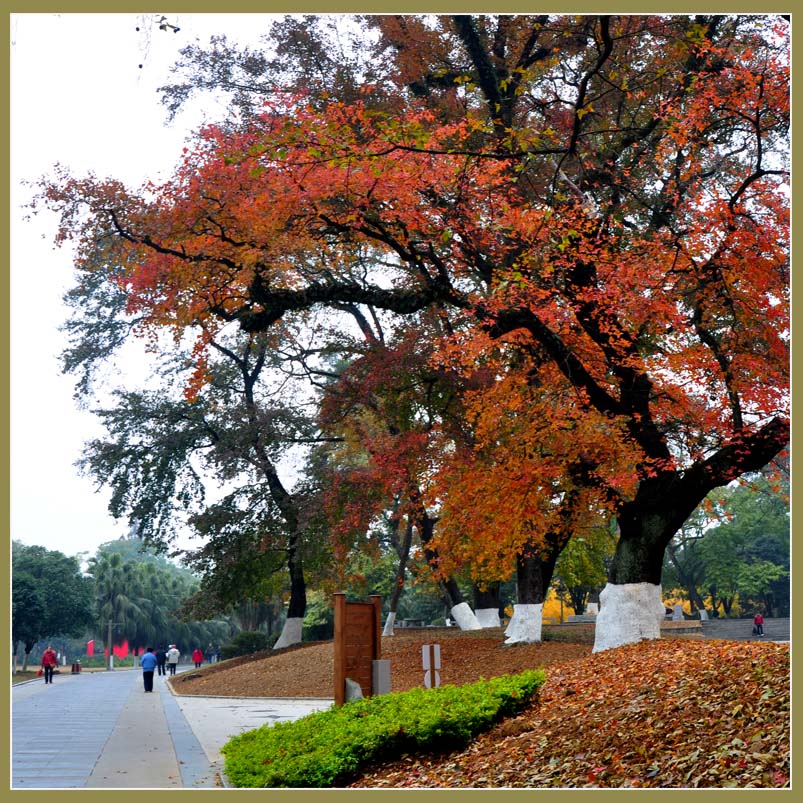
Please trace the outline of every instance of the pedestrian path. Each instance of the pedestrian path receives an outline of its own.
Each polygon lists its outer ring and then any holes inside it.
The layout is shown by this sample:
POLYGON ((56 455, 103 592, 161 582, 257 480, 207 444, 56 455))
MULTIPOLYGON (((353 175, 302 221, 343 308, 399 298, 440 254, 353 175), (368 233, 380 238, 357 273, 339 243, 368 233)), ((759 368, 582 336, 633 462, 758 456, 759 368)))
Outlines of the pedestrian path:
POLYGON ((292 720, 332 705, 330 699, 217 698, 173 696, 164 677, 154 677, 154 694, 145 694, 140 670, 122 670, 56 676, 52 685, 39 681, 12 686, 12 789, 75 788, 207 788, 224 786, 222 747, 232 736, 268 723, 292 720))
POLYGON ((232 737, 267 724, 295 720, 315 711, 324 710, 331 706, 333 699, 259 698, 197 697, 175 696, 174 700, 197 737, 210 761, 222 767, 223 759, 221 748, 232 737))
POLYGON ((172 788, 180 788, 183 784, 179 764, 179 757, 172 742, 168 724, 161 698, 163 693, 170 693, 155 684, 154 693, 145 694, 141 681, 132 684, 116 723, 92 771, 84 785, 91 788, 139 788, 144 785, 172 788))
POLYGON ((56 677, 53 684, 31 683, 12 688, 12 788, 151 788, 212 787, 220 785, 219 768, 210 762, 162 678, 155 678, 154 694, 145 694, 140 670, 116 670, 112 672, 86 673, 56 677))
POLYGON ((28 683, 12 688, 12 788, 84 787, 98 759, 118 720, 127 698, 127 692, 136 677, 134 672, 118 671, 66 678, 56 675, 53 684, 28 683))
POLYGON ((790 641, 791 633, 791 622, 789 618, 766 618, 764 622, 764 637, 757 636, 752 634, 752 618, 740 619, 730 619, 718 618, 702 622, 702 631, 705 638, 747 641, 761 640, 776 641, 790 641))

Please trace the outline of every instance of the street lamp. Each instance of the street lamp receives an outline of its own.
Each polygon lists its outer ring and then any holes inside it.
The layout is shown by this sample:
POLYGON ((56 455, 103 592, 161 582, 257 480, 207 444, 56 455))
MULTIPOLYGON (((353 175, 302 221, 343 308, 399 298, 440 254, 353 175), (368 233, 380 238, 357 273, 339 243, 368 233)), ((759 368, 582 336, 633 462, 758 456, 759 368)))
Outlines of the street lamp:
POLYGON ((108 651, 107 667, 107 671, 113 671, 114 668, 113 663, 113 649, 112 634, 113 626, 118 626, 123 623, 115 623, 110 619, 108 623, 107 647, 108 651))

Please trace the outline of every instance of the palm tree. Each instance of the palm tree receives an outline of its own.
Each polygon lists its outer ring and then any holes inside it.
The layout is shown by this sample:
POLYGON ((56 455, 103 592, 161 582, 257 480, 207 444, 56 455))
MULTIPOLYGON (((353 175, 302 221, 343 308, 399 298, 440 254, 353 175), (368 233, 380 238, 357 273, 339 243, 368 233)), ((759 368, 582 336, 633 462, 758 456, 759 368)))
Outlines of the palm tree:
POLYGON ((140 586, 135 563, 124 561, 121 555, 114 553, 102 555, 91 562, 90 571, 95 579, 97 613, 99 626, 107 626, 106 646, 108 651, 107 662, 107 670, 113 669, 112 649, 115 642, 119 644, 136 636, 137 630, 141 628, 145 617, 141 604, 140 586))

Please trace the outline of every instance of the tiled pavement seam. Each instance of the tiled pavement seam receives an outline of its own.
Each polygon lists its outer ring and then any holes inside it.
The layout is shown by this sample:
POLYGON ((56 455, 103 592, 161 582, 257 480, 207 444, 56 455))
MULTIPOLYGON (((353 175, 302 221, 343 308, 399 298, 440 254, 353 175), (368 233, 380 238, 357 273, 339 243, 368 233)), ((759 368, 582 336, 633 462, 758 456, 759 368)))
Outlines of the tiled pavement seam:
POLYGON ((137 682, 131 684, 125 697, 125 704, 116 724, 96 764, 85 785, 92 788, 179 788, 183 785, 178 758, 172 742, 159 693, 145 693, 141 672, 136 672, 137 682))
POLYGON ((54 683, 46 685, 41 681, 13 689, 12 716, 12 788, 61 788, 84 787, 120 716, 127 696, 124 691, 133 680, 133 673, 116 672, 93 679, 55 677, 54 683))
POLYGON ((218 765, 211 762, 170 690, 165 686, 161 686, 158 690, 167 721, 167 725, 179 762, 179 766, 184 787, 195 788, 215 787, 218 772, 222 780, 222 764, 218 765))
POLYGON ((183 786, 197 788, 216 787, 218 767, 208 759, 186 718, 167 687, 157 678, 153 695, 145 695, 140 671, 119 670, 112 673, 96 673, 72 677, 56 676, 55 683, 45 686, 41 680, 14 687, 12 709, 12 789, 103 787, 107 788, 128 787, 166 788, 183 786))

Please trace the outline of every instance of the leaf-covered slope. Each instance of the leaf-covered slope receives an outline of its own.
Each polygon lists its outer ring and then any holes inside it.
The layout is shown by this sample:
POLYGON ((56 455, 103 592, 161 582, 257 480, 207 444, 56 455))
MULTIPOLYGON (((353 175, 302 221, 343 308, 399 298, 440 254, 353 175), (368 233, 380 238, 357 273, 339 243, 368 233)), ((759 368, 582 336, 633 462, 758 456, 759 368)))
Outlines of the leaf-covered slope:
POLYGON ((538 704, 518 717, 505 722, 461 752, 438 758, 409 756, 371 772, 353 785, 363 787, 679 787, 789 787, 790 717, 789 644, 660 640, 631 645, 551 667, 538 704))

